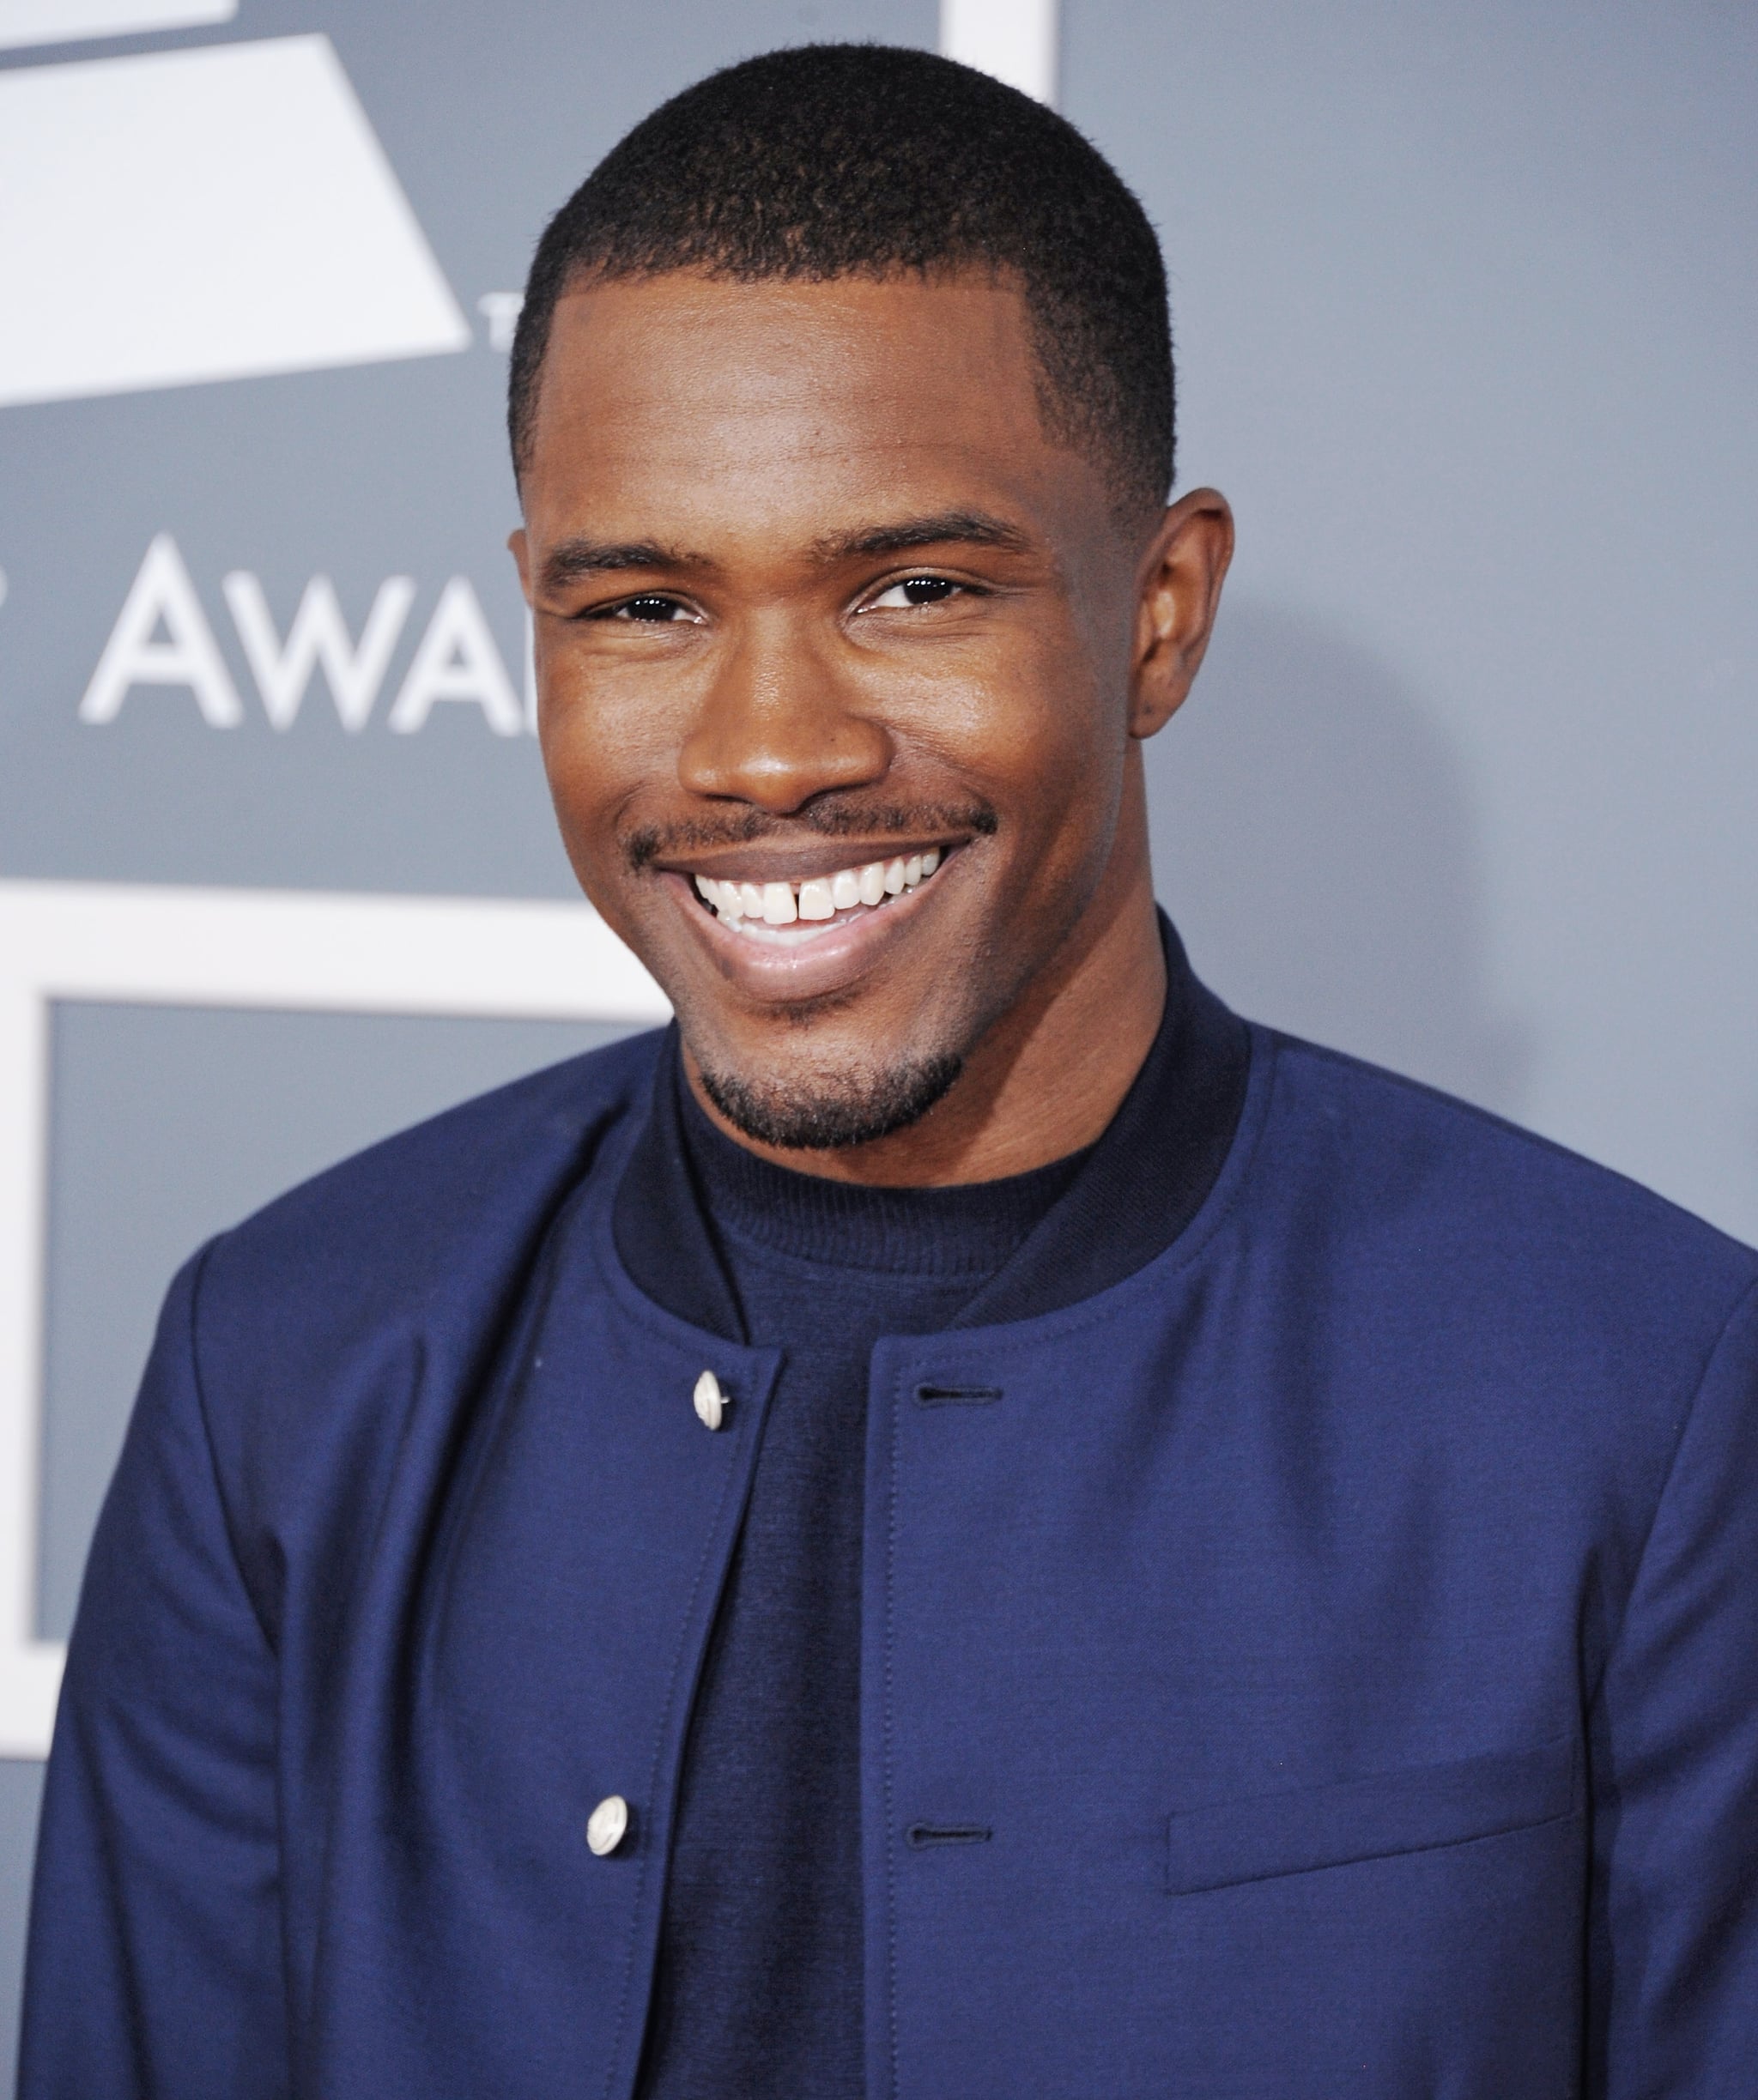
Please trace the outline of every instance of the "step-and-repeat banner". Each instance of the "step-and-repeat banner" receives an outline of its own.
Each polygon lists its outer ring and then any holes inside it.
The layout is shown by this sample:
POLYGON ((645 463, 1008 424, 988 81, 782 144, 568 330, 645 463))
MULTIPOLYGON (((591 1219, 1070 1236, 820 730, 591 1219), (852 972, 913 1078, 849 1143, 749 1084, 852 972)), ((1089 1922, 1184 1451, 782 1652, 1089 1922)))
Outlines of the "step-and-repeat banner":
POLYGON ((505 537, 516 516, 500 419, 518 288, 543 221, 628 124, 700 72, 775 44, 848 36, 946 49, 1060 104, 1119 161, 1167 237, 1181 365, 1182 478, 1219 481, 1240 510, 1241 559, 1198 698, 1149 758, 1159 880, 1205 975, 1247 1010, 1418 1073, 1632 1171, 1749 1238, 1758 1232, 1758 1009, 1752 400, 1755 30, 1741 11, 1448 0, 1430 9, 1149 0, 0 0, 0 2049, 7 2049, 37 1784, 84 1553, 166 1281, 191 1249, 298 1177, 470 1092, 664 1014, 655 988, 579 900, 553 832, 533 733, 528 632, 505 537))

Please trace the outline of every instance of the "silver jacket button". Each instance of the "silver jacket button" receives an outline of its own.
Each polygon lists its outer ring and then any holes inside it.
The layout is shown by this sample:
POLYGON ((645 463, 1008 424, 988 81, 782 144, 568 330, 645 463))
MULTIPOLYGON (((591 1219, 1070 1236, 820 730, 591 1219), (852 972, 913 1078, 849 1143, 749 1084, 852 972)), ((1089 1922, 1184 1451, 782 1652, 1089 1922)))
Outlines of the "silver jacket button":
POLYGON ((696 1383, 694 1392, 694 1406, 695 1413, 703 1425, 711 1431, 717 1431, 722 1426, 726 1401, 719 1383, 712 1370, 704 1370, 696 1383))
POLYGON ((627 1835, 630 1819, 628 1804, 621 1795, 612 1794, 600 1801, 591 1815, 586 1826, 587 1843, 594 1856, 604 1857, 615 1853, 627 1835))

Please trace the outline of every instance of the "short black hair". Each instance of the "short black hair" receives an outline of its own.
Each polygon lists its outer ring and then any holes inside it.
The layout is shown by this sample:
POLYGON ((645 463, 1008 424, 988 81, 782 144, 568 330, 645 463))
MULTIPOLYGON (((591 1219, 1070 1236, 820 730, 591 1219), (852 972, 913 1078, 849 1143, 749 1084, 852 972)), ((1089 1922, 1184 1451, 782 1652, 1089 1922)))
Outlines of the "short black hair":
POLYGON ((684 269, 740 281, 830 279, 976 268, 1019 282, 1041 372, 1040 409, 1052 437, 1094 452, 1121 507, 1163 504, 1173 475, 1174 390, 1165 273, 1157 239, 1141 204, 1106 159, 1066 120, 1023 94, 962 64, 913 49, 843 42, 783 49, 727 67, 682 91, 637 124, 602 161, 548 225, 536 251, 512 354, 507 421, 516 470, 527 464, 540 372, 558 298, 583 280, 647 276, 684 269))

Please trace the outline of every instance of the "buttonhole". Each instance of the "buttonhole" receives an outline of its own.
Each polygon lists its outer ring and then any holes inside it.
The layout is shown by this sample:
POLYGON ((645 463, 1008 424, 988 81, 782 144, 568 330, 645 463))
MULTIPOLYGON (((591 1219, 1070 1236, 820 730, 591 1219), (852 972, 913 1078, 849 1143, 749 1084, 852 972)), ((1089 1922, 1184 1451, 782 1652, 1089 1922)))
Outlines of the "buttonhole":
POLYGON ((918 1403, 928 1407, 988 1405, 1000 1401, 1003 1395, 1002 1389, 988 1386, 959 1386, 939 1383, 923 1383, 915 1389, 918 1403))
POLYGON ((992 1838, 992 1829, 985 1826, 967 1825, 939 1826, 918 1824, 909 1826, 906 1833, 906 1841, 912 1849, 924 1849, 936 1846, 986 1843, 992 1838))

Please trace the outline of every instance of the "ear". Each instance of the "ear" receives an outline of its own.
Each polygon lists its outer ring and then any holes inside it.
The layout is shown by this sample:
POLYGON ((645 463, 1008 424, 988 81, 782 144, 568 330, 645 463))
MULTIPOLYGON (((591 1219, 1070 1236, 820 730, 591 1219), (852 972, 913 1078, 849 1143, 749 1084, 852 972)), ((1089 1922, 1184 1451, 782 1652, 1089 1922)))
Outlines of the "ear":
POLYGON ((1137 599, 1137 627, 1130 695, 1129 730, 1132 736, 1143 740, 1157 733, 1181 705, 1191 687, 1209 643, 1235 539, 1231 508, 1219 491, 1203 487, 1188 493, 1167 511, 1142 561, 1137 599))

